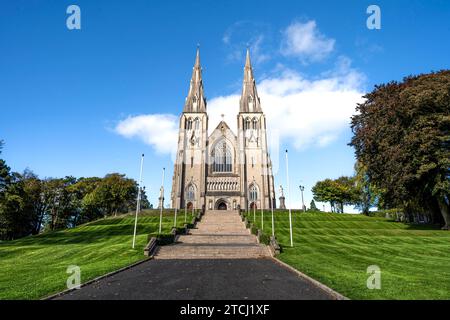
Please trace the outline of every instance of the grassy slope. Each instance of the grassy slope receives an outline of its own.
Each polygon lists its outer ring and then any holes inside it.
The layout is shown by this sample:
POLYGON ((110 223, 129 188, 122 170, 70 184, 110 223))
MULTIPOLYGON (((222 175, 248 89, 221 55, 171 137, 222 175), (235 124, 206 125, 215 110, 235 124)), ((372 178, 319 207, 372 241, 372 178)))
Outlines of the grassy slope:
MULTIPOLYGON (((81 279, 83 283, 91 279, 144 259, 143 250, 149 233, 157 232, 159 227, 159 212, 148 212, 142 214, 138 222, 136 245, 135 250, 131 249, 134 220, 134 215, 127 215, 115 218, 102 219, 73 229, 52 232, 8 242, 0 242, 0 299, 36 299, 65 289, 67 277, 66 270, 69 265, 78 265, 81 269, 81 279)), ((169 231, 173 225, 173 213, 165 213, 163 221, 163 233, 169 231)), ((177 220, 178 227, 184 225, 184 212, 177 220)))
MULTIPOLYGON (((275 218, 275 228, 277 237, 285 250, 278 258, 352 299, 450 299, 450 232, 437 230, 424 226, 410 226, 380 218, 372 218, 359 215, 328 214, 322 213, 293 213, 294 247, 289 248, 289 221, 287 212, 277 212, 275 218), (368 290, 366 284, 368 276, 367 267, 371 265, 378 265, 381 269, 381 290, 368 290)), ((265 212, 264 232, 271 233, 271 213, 265 212)), ((257 210, 257 222, 260 226, 261 216, 257 210)), ((248 217, 253 220, 253 211, 248 217)))

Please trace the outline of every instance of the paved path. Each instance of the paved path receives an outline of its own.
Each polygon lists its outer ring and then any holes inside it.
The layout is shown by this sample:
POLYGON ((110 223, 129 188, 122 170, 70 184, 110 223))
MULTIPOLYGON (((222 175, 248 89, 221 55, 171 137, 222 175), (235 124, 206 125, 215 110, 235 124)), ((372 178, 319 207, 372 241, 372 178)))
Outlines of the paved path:
POLYGON ((155 259, 241 259, 270 257, 270 253, 267 247, 258 243, 255 235, 252 235, 243 222, 237 210, 226 211, 216 210, 208 210, 197 224, 195 229, 191 229, 188 235, 183 235, 179 236, 175 244, 161 247, 157 251, 155 259))
POLYGON ((289 270, 279 265, 270 258, 265 259, 210 259, 206 260, 194 259, 168 260, 170 259, 150 260, 129 269, 86 286, 80 289, 58 297, 56 299, 72 300, 83 299, 115 299, 184 300, 237 300, 254 299, 269 300, 284 299, 288 300, 333 299, 328 293, 289 270))
POLYGON ((56 299, 135 299, 168 300, 175 299, 198 300, 214 299, 223 300, 263 299, 333 299, 330 294, 277 263, 271 257, 267 246, 258 244, 256 237, 247 230, 237 211, 207 211, 195 229, 190 230, 190 234, 179 237, 176 244, 161 247, 153 259, 111 276, 59 297, 56 299))

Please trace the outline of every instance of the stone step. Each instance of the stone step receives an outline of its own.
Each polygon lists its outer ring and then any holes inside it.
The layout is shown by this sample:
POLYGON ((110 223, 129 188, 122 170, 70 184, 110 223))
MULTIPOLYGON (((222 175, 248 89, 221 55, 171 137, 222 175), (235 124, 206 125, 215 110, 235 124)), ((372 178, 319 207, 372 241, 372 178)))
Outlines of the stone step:
POLYGON ((270 252, 266 246, 258 244, 256 238, 245 226, 237 210, 231 211, 209 210, 203 216, 200 222, 197 223, 196 228, 189 230, 189 234, 179 236, 175 244, 159 247, 155 255, 155 259, 237 259, 262 258, 270 256, 270 252))

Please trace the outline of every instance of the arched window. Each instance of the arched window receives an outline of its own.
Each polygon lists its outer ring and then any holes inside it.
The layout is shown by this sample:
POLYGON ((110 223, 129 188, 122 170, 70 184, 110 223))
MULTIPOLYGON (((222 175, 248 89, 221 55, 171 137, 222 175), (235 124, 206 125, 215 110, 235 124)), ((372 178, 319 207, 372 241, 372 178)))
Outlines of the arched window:
POLYGON ((222 142, 217 143, 213 151, 212 158, 213 156, 213 172, 232 172, 232 155, 225 141, 220 141, 222 142))
POLYGON ((192 128, 192 119, 190 118, 186 120, 186 128, 187 130, 191 130, 192 128))
POLYGON ((195 130, 199 130, 200 121, 199 118, 196 118, 194 121, 194 126, 195 130))
POLYGON ((186 192, 186 200, 189 201, 193 201, 195 198, 195 188, 192 184, 188 186, 186 192))
POLYGON ((258 192, 257 188, 255 184, 251 184, 249 188, 249 195, 250 201, 256 201, 258 198, 258 192))
POLYGON ((252 123, 253 121, 253 129, 256 129, 254 130, 258 129, 258 120, 255 118, 254 117, 252 123))
POLYGON ((246 118, 245 122, 245 126, 244 129, 246 130, 250 129, 250 125, 251 123, 250 118, 246 118))

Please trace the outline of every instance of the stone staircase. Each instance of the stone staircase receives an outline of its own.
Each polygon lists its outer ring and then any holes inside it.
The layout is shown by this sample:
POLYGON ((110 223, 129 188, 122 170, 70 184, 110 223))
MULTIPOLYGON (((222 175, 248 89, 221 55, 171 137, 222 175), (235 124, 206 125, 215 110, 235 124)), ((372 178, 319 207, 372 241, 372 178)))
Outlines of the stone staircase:
POLYGON ((244 259, 270 257, 270 252, 266 245, 257 244, 256 236, 252 235, 243 222, 237 210, 230 211, 214 210, 208 210, 197 224, 195 229, 190 229, 189 234, 179 236, 175 244, 159 247, 156 252, 155 259, 244 259))

